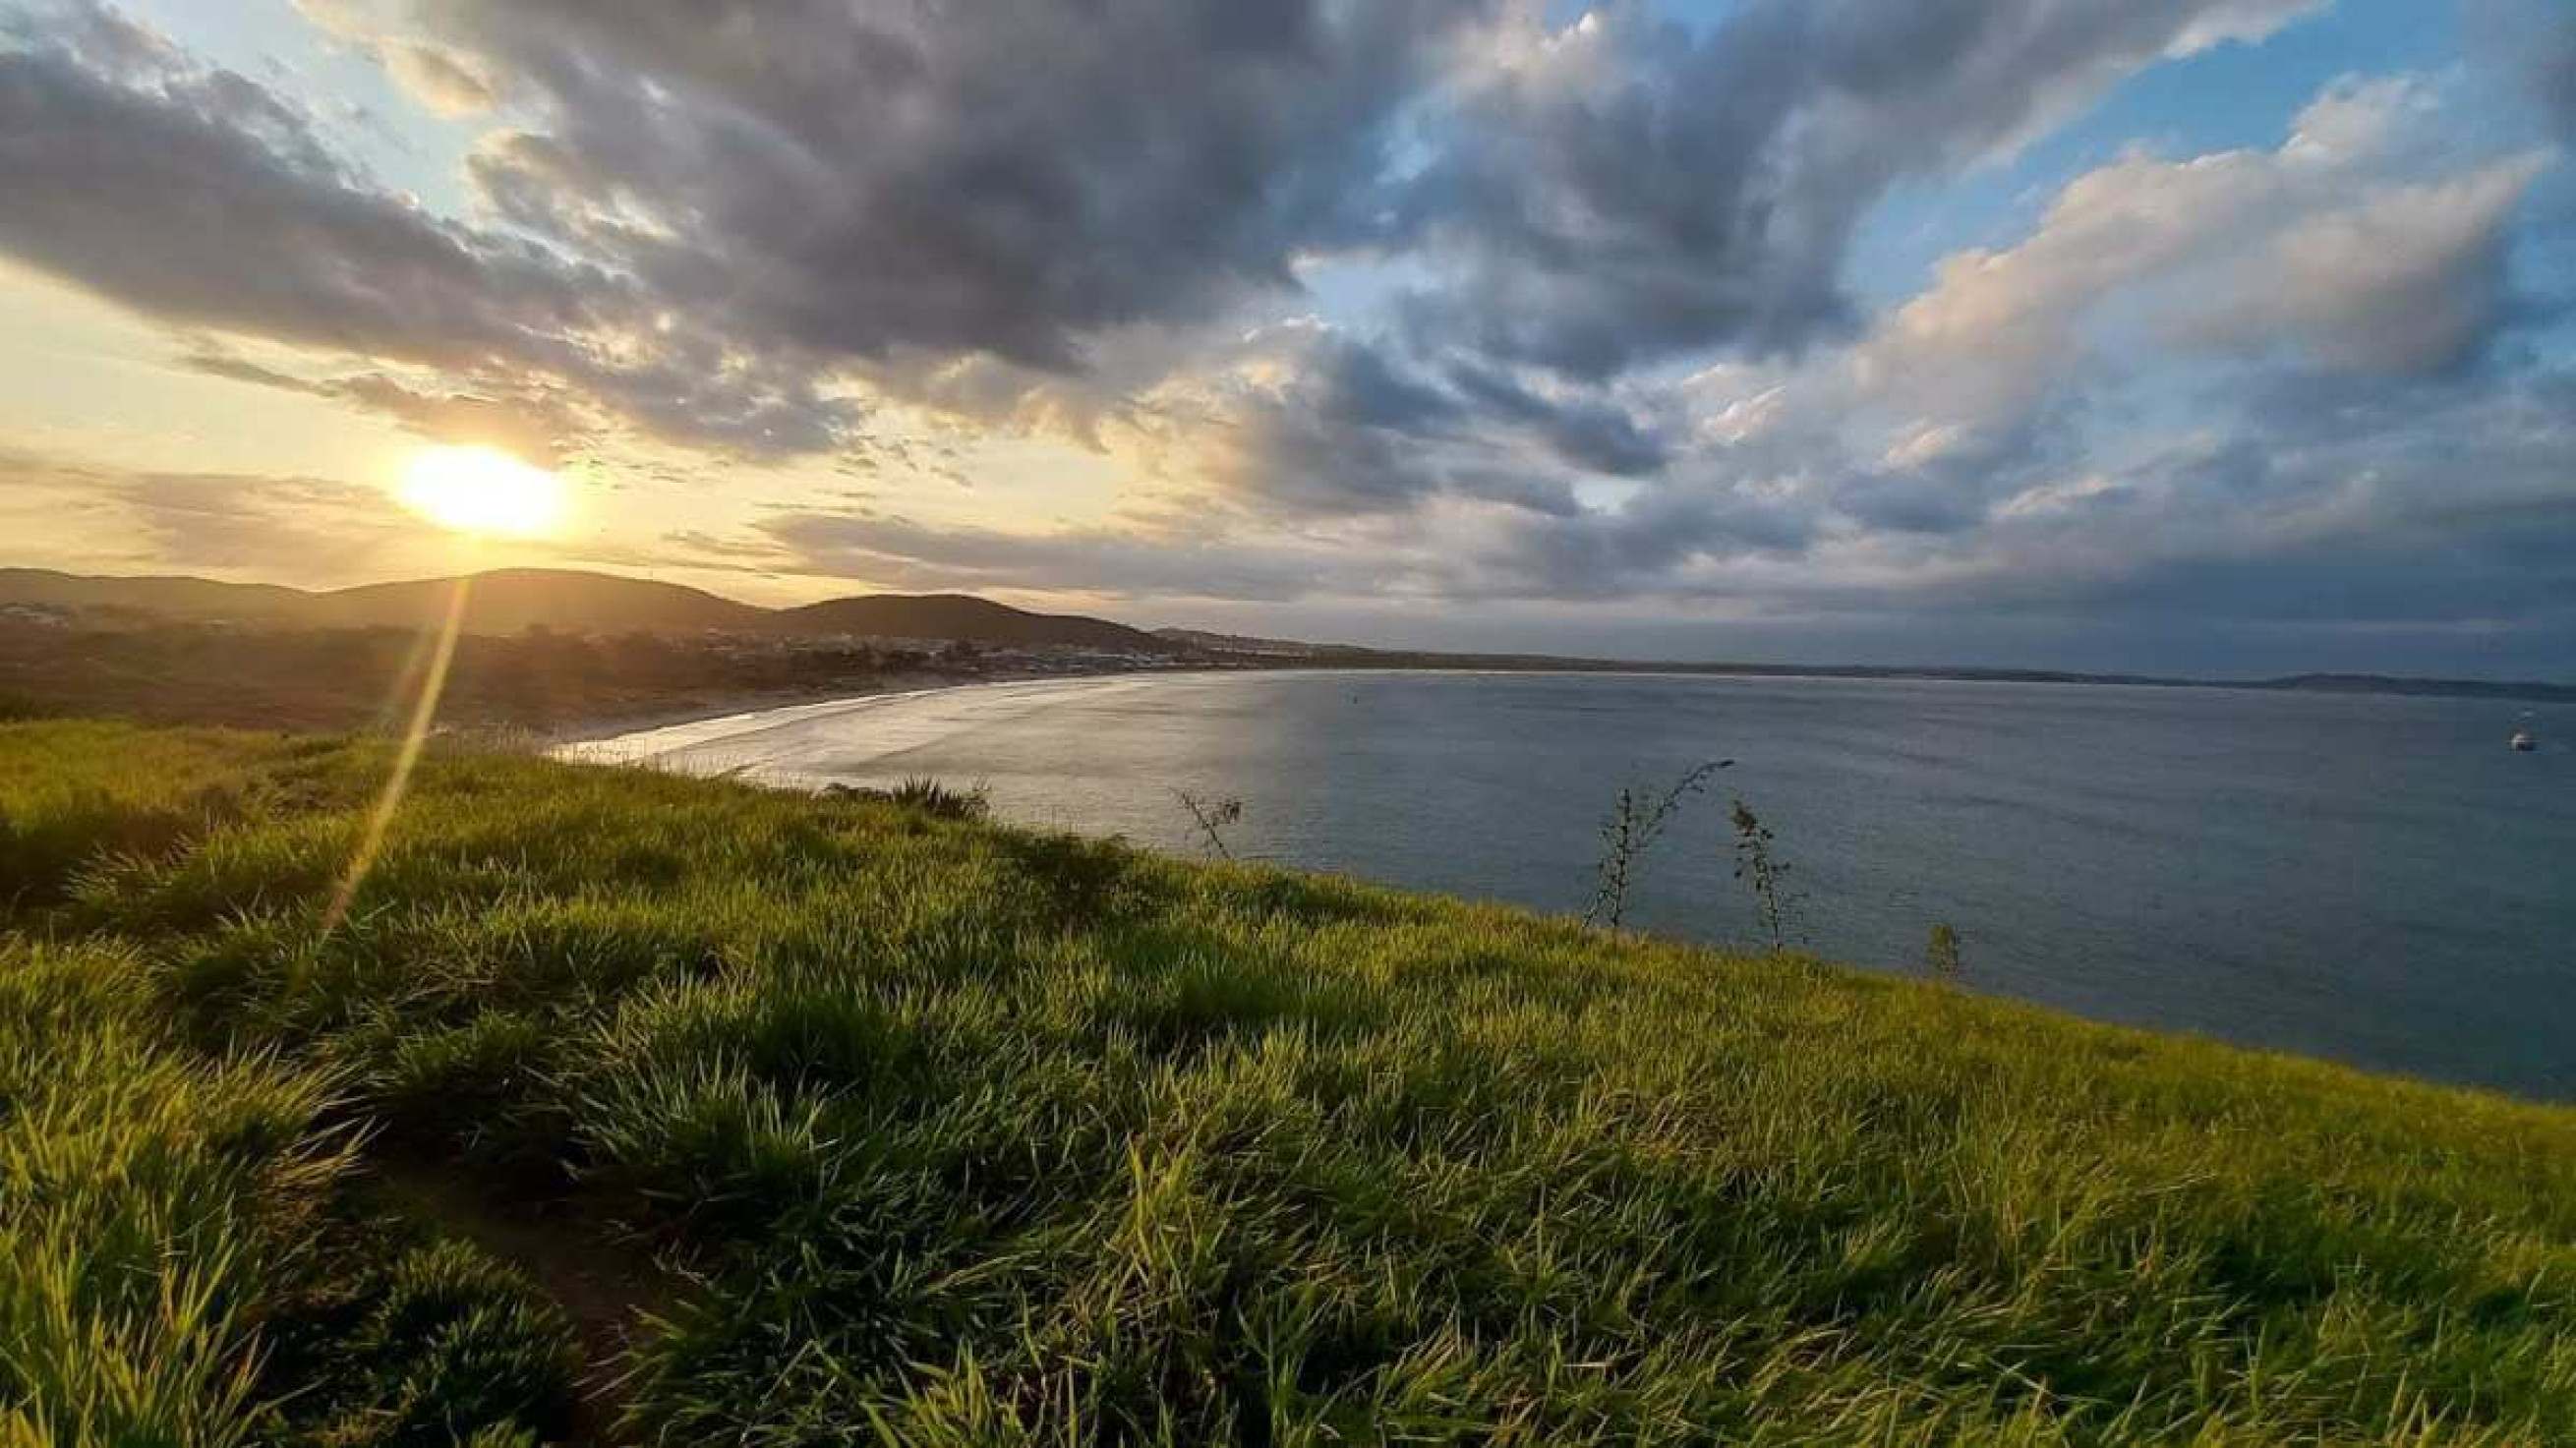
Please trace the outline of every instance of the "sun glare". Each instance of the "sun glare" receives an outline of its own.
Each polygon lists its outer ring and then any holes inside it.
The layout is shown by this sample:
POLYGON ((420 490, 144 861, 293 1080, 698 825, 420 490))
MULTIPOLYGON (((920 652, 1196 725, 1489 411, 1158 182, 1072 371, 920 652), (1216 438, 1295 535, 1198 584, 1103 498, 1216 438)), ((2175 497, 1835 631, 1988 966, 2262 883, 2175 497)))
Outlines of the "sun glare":
POLYGON ((440 446, 423 451, 408 467, 400 494, 405 505, 442 527, 470 534, 523 537, 546 534, 559 522, 566 508, 565 486, 557 476, 490 447, 440 446))

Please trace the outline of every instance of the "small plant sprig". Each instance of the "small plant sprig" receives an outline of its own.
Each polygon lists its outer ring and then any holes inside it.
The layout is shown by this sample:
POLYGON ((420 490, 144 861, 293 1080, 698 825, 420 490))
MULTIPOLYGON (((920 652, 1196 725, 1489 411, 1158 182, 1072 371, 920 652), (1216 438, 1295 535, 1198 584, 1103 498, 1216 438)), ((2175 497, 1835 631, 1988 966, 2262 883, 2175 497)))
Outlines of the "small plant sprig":
POLYGON ((936 818, 977 822, 990 816, 990 804, 987 790, 980 785, 964 789, 953 788, 929 776, 906 777, 887 794, 891 802, 936 818))
POLYGON ((1927 972, 1937 979, 1955 982, 1964 972, 1958 931, 1946 921, 1932 925, 1926 947, 1925 964, 1927 972))
POLYGON ((932 818, 965 821, 982 821, 990 816, 989 794, 982 784, 959 790, 927 776, 908 777, 892 788, 871 788, 834 784, 821 791, 826 797, 871 800, 892 804, 932 818))
POLYGON ((1784 950, 1794 927, 1794 913, 1798 898, 1785 884, 1791 867, 1773 854, 1774 834, 1739 796, 1732 801, 1731 818, 1735 834, 1736 878, 1747 881, 1754 892, 1763 926, 1774 952, 1784 950))
POLYGON ((1243 800, 1230 796, 1204 799, 1188 790, 1175 788, 1171 791, 1191 816, 1214 856, 1228 860, 1235 858, 1221 831, 1239 822, 1244 812, 1243 800))
POLYGON ((1733 765, 1732 758, 1703 763, 1686 772, 1659 796, 1636 784, 1623 785, 1599 829, 1604 849, 1596 868, 1596 890, 1583 918, 1586 925, 1599 925, 1615 931, 1621 928, 1644 859, 1686 801, 1703 790, 1710 776, 1733 765))

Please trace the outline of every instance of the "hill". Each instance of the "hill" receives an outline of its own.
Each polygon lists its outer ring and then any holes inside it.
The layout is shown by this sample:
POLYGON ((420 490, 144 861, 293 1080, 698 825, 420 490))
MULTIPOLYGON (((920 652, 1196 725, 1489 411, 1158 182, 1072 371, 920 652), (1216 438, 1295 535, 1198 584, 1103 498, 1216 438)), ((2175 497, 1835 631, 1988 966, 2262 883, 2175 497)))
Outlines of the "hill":
POLYGON ((1255 658, 1308 660, 1330 652, 1334 647, 1293 640, 1233 634, 1178 627, 1165 627, 1152 630, 1155 637, 1190 649, 1255 658))
POLYGON ((1947 987, 1584 930, 1568 922, 1262 868, 1190 863, 874 799, 788 797, 726 783, 434 751, 344 913, 336 909, 389 755, 365 742, 67 723, 0 727, 1 1416, 31 1442, 386 1445, 439 1442, 1881 1443, 2538 1444, 2576 1439, 2576 1112, 2082 1022, 1947 987))
MULTIPOLYGON (((1652 671, 1731 677, 1805 677, 2236 688, 2276 691, 2441 695, 2541 702, 2576 702, 2576 684, 2332 674, 2237 680, 2009 668, 1623 660, 1536 654, 1477 654, 1385 649, 1171 628, 1147 631, 1092 617, 1031 612, 966 595, 864 595, 781 609, 763 608, 679 585, 576 570, 513 569, 478 574, 465 623, 471 634, 515 634, 534 626, 570 633, 740 634, 782 638, 887 638, 966 641, 998 648, 1059 648, 1207 659, 1250 667, 1310 666, 1417 670, 1652 671)), ((321 592, 178 577, 89 577, 32 569, 0 569, 0 607, 20 604, 98 614, 306 628, 419 627, 444 619, 454 579, 428 579, 321 592)))
MULTIPOLYGON (((535 626, 572 633, 629 633, 750 632, 770 618, 769 611, 680 585, 572 570, 512 569, 477 573, 472 579, 465 619, 466 631, 487 634, 519 633, 535 626)), ((451 607, 454 579, 435 579, 362 586, 312 595, 310 621, 338 627, 436 627, 451 607)))
POLYGON ((120 612, 221 621, 270 622, 292 618, 311 606, 312 593, 274 585, 250 585, 176 576, 93 577, 32 568, 0 568, 0 605, 19 604, 66 610, 120 612))
POLYGON ((775 632, 815 635, 852 635, 928 639, 967 639, 1003 646, 1070 646, 1131 653, 1165 654, 1177 651, 1173 643, 1140 630, 1094 618, 1032 613, 971 596, 944 594, 936 595, 872 595, 839 599, 776 611, 763 626, 775 632))
MULTIPOLYGON (((860 595, 791 609, 769 609, 670 583, 576 570, 508 569, 474 574, 464 624, 470 634, 515 634, 536 626, 567 633, 726 633, 788 637, 861 635, 974 642, 996 647, 1067 647, 1156 654, 1186 651, 1144 632, 1095 618, 1037 613, 967 596, 860 595)), ((422 627, 438 624, 449 610, 455 579, 438 578, 317 591, 186 578, 89 577, 34 569, 0 569, 0 603, 191 621, 313 628, 422 627)))

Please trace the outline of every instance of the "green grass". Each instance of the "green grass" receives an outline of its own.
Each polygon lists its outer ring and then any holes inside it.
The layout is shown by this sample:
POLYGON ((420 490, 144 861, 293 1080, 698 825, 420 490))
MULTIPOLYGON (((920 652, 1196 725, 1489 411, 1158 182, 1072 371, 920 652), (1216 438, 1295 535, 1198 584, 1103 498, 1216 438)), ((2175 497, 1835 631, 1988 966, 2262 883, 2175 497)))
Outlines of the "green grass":
POLYGON ((2576 1112, 2089 1024, 1933 985, 1583 931, 1569 923, 1258 868, 1201 865, 904 808, 497 756, 433 756, 344 926, 318 931, 384 759, 377 745, 39 722, 0 727, 0 849, 12 868, 0 1009, 0 1443, 521 1442, 602 1432, 577 1380, 615 1375, 616 1434, 659 1442, 2544 1443, 2576 1441, 2576 1112), (529 1223, 519 1261, 398 1181, 427 1163, 529 1223), (569 1302, 546 1275, 577 1248, 637 1264, 626 1299, 569 1302))

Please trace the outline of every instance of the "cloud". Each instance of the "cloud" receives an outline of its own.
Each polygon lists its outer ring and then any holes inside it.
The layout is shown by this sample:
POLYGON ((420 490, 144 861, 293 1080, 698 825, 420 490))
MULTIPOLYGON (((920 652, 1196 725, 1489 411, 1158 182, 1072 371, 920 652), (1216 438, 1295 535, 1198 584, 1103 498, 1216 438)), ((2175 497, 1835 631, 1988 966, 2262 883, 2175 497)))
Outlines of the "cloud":
POLYGON ((345 566, 352 556, 407 541, 419 528, 380 491, 325 479, 144 471, 121 479, 119 489, 154 558, 178 567, 217 570, 303 568, 316 556, 334 556, 345 566))
POLYGON ((116 475, 109 470, 72 462, 53 455, 0 443, 0 528, 19 541, 17 562, 84 567, 128 565, 137 559, 131 516, 116 487, 116 475))
POLYGON ((1097 528, 1051 533, 1021 533, 974 527, 937 527, 905 519, 816 512, 792 512, 765 519, 756 531, 779 551, 782 571, 859 580, 884 588, 998 589, 1171 599, 1212 598, 1282 602, 1321 593, 1367 591, 1401 570, 1389 556, 1371 551, 1219 536, 1143 535, 1130 530, 1097 528))
POLYGON ((1165 421, 1176 420, 1194 464, 1226 494, 1293 514, 1347 514, 1404 510, 1450 485, 1451 461, 1464 413, 1452 398, 1427 382, 1396 370, 1378 350, 1317 325, 1293 324, 1254 335, 1220 372, 1190 381, 1183 395, 1147 399, 1165 421))
POLYGON ((2547 34, 2534 55, 2534 86, 2564 135, 2576 136, 2576 19, 2571 19, 2562 12, 2555 29, 2547 34))
POLYGON ((1439 148, 1402 196, 1402 232, 1457 276, 1412 291, 1405 312, 1416 334, 1595 379, 1659 358, 1732 344, 1758 351, 1793 349, 1854 324, 1838 276, 1860 216, 1899 178, 1960 166, 2036 132, 2159 57, 2266 34, 2313 6, 2302 0, 2202 0, 2144 6, 2124 0, 1949 0, 1905 5, 1813 4, 1803 0, 1755 0, 1701 38, 1632 0, 1595 9, 1559 32, 1536 20, 1499 43, 1496 62, 1465 81, 1439 148))
POLYGON ((2576 143, 2576 13, 2557 0, 2472 0, 2468 7, 2472 38, 2500 68, 2520 79, 2544 116, 2561 137, 2576 143))
POLYGON ((670 304, 723 319, 722 330, 850 358, 983 352, 1052 370, 1078 367, 1087 335, 1126 323, 1204 319, 1246 291, 1287 292, 1294 257, 1360 231, 1386 162, 1390 120, 1435 70, 1447 38, 1486 7, 1471 0, 1368 3, 1105 0, 1098 4, 900 7, 789 0, 710 26, 702 5, 656 0, 607 7, 570 0, 473 0, 415 7, 397 20, 477 58, 538 125, 478 158, 480 184, 512 219, 633 272, 670 304))
POLYGON ((2526 155, 2442 181, 2379 188, 2339 208, 2309 215, 2283 226, 2261 253, 2239 269, 2227 301, 2197 323, 2196 335, 2246 349, 2286 336, 2324 366, 2356 372, 2419 373, 2447 369, 2479 355, 2507 317, 2506 223, 2546 161, 2526 155))
POLYGON ((448 117, 468 116, 492 110, 498 98, 490 83, 452 52, 438 47, 419 44, 404 44, 389 48, 384 63, 405 89, 422 100, 435 112, 448 117))
MULTIPOLYGON (((2043 128, 2157 58, 2266 34, 2312 7, 2309 0, 1952 0, 1903 6, 1756 0, 1698 40, 1622 2, 1557 27, 1529 0, 1165 0, 916 9, 791 0, 710 25, 701 7, 668 0, 604 7, 573 0, 306 0, 443 107, 505 106, 515 129, 488 136, 472 158, 475 183, 496 214, 546 249, 507 261, 572 285, 548 331, 590 366, 507 349, 657 434, 774 453, 829 448, 848 432, 831 378, 854 372, 878 387, 1079 433, 1191 364, 1121 381, 1108 401, 1045 379, 1093 376, 1127 335, 1215 326, 1292 294, 1310 258, 1402 259, 1422 277, 1400 306, 1420 362, 1448 375, 1447 397, 1488 423, 1527 430, 1564 470, 1630 476, 1653 473, 1669 449, 1629 408, 1512 374, 1531 367, 1594 383, 1678 352, 1795 348, 1857 324, 1838 278, 1852 225, 1897 178, 1968 164, 2043 128)), ((1452 469, 1434 486, 1384 449, 1407 430, 1366 417, 1253 420, 1288 478, 1359 501, 1424 495, 1496 467, 1452 469)), ((413 218, 476 253, 501 244, 413 218)))
POLYGON ((402 89, 435 114, 450 119, 474 116, 494 109, 501 99, 494 80, 466 55, 447 47, 385 32, 381 8, 365 0, 291 0, 296 10, 339 42, 372 57, 402 89))
POLYGON ((2411 82, 2341 83, 2310 106, 2277 151, 2231 151, 2171 161, 2136 152, 2066 184, 2033 234, 2006 250, 1961 252, 1942 261, 1933 287, 1896 309, 1860 347, 1855 362, 1870 389, 1940 416, 1973 421, 2013 418, 2086 374, 2080 364, 2114 346, 2169 345, 2240 352, 2288 349, 2316 365, 2358 372, 2409 374, 2450 369, 2478 355, 2507 318, 2504 266, 2509 223, 2522 196, 2548 162, 2537 153, 2506 157, 2445 174, 2421 175, 2399 144, 2416 126, 2427 97, 2411 82))
POLYGON ((1764 364, 1724 363, 1670 384, 1622 387, 1667 454, 1635 491, 1551 517, 1495 515, 1453 534, 1446 596, 1725 608, 1768 617, 1999 616, 2146 620, 2157 598, 2193 615, 2310 628, 2346 599, 2355 618, 2406 626, 2408 577, 2428 580, 2415 624, 2548 637, 2576 574, 2541 541, 2561 538, 2576 391, 2496 340, 2518 315, 2505 254, 2518 204, 2547 161, 2458 146, 2441 95, 2417 81, 2338 82, 2301 114, 2281 148, 2167 160, 2136 153, 2074 180, 2018 244, 1949 258, 1925 292, 1889 313, 1855 348, 1764 364))
POLYGON ((331 153, 307 116, 266 88, 234 72, 192 68, 154 36, 91 6, 72 7, 73 23, 24 32, 0 54, 0 212, 0 251, 173 326, 250 336, 313 350, 440 369, 464 382, 513 391, 541 378, 581 391, 643 430, 712 447, 791 452, 827 447, 852 421, 848 407, 821 394, 811 374, 770 352, 749 357, 689 326, 670 326, 623 280, 532 243, 464 230, 391 195, 331 153))
POLYGON ((2278 374, 2252 384, 2226 427, 2160 443, 2106 466, 2044 465, 1979 528, 1950 545, 1941 574, 1910 590, 1920 605, 1941 610, 2031 608, 2108 621, 2119 616, 2233 619, 2245 624, 2404 623, 2527 631, 2576 618, 2576 551, 2564 547, 2576 525, 2576 495, 2567 487, 2567 459, 2576 452, 2576 377, 2545 373, 2508 381, 2489 376, 2417 379, 2314 372, 2278 374))
POLYGON ((0 213, 0 247, 37 266, 162 318, 300 343, 468 368, 489 357, 547 344, 586 321, 585 281, 526 248, 482 247, 364 183, 330 156, 298 114, 263 88, 231 72, 111 74, 79 51, 58 47, 0 52, 0 187, 12 200, 0 213))
POLYGON ((358 375, 337 380, 324 388, 326 394, 392 416, 413 432, 441 443, 495 448, 540 466, 553 467, 587 430, 563 402, 533 391, 505 397, 423 393, 382 375, 358 375))
MULTIPOLYGON (((848 381, 1085 436, 1147 395, 1216 391, 1215 483, 1291 507, 1384 509, 1458 489, 1560 512, 1572 477, 1652 475, 1671 452, 1657 420, 1589 385, 1677 350, 1794 346, 1851 320, 1836 280, 1851 223, 1897 176, 1964 163, 2011 142, 2161 55, 2267 32, 2307 7, 2298 0, 2189 0, 2170 6, 1993 0, 1893 7, 1755 3, 1696 43, 1624 3, 1560 29, 1509 0, 1297 0, 1257 7, 1202 0, 912 10, 793 0, 710 26, 699 7, 666 0, 606 8, 570 0, 307 0, 308 7, 442 109, 509 115, 473 152, 474 182, 508 230, 472 230, 391 195, 334 155, 308 117, 247 77, 192 66, 151 35, 86 2, 0 57, 0 118, 21 141, 0 155, 0 184, 37 199, 0 222, 0 248, 165 321, 442 372, 452 416, 549 397, 549 420, 616 421, 654 437, 772 457, 845 447, 859 416, 848 381), (1274 385, 1228 373, 1233 345, 1165 341, 1292 294, 1304 259, 1413 257, 1435 274, 1403 302, 1419 356, 1354 341, 1274 385), (1483 428, 1515 437, 1508 449, 1465 442, 1483 428)), ((421 422, 433 405, 347 387, 339 395, 421 422)))
POLYGON ((1720 583, 1728 566, 1757 553, 1791 560, 1803 555, 1816 536, 1813 510, 1722 487, 1695 491, 1665 490, 1640 494, 1624 504, 1560 518, 1523 514, 1496 517, 1481 543, 1451 565, 1443 592, 1465 598, 1602 599, 1733 591, 1720 583))
MULTIPOLYGON (((1593 619, 1635 621, 1619 648, 1687 654, 1742 652, 1757 638, 1773 653, 1860 650, 1868 656, 2200 668, 2242 656, 2300 668, 2324 659, 2425 658, 2576 659, 2576 517, 2564 470, 2576 447, 2576 377, 2388 379, 2311 371, 2252 387, 2229 425, 2112 460, 2043 433, 2003 452, 1938 451, 1921 468, 2006 469, 1969 525, 1898 534, 1879 520, 1855 531, 1856 496, 1920 480, 1915 472, 1810 489, 1741 468, 1724 451, 1677 461, 1675 479, 1624 504, 1557 519, 1450 495, 1430 502, 1428 514, 1285 530, 1199 515, 1036 533, 807 509, 775 513, 738 538, 686 540, 683 552, 766 573, 853 579, 875 587, 1004 589, 1154 600, 1157 610, 1223 599, 1275 609, 1415 597, 1514 611, 1530 632, 1482 642, 1542 646, 1568 616, 1527 610, 1581 607, 1593 619), (1724 632, 1683 634, 1681 619, 1732 618, 1724 632)), ((414 531, 374 493, 310 480, 125 473, 58 469, 90 505, 112 507, 149 538, 135 556, 218 570, 273 569, 307 556, 344 561, 414 531)), ((0 495, 21 496, 27 475, 10 472, 0 495)))
POLYGON ((1232 347, 1138 395, 1123 421, 1143 439, 1146 465, 1201 480, 1219 498, 1277 518, 1321 518, 1400 514, 1443 496, 1482 498, 1561 516, 1575 509, 1566 445, 1586 428, 1599 429, 1598 451, 1627 445, 1632 463, 1652 444, 1620 436, 1611 418, 1517 394, 1500 409, 1487 400, 1513 389, 1500 379, 1478 379, 1482 392, 1455 389, 1386 348, 1308 318, 1256 330, 1232 347))
MULTIPOLYGON (((2004 157, 2162 59, 2268 34, 2315 7, 2299 0, 1745 0, 1696 30, 1619 0, 1574 19, 1538 0, 1088 0, 1082 4, 901 6, 806 0, 716 10, 684 0, 308 0, 435 108, 476 117, 471 220, 404 199, 333 148, 331 127, 268 84, 203 65, 85 2, 0 42, 0 251, 202 339, 182 366, 390 416, 421 434, 566 455, 630 434, 726 455, 906 469, 866 412, 1069 440, 1126 473, 1118 523, 1052 531, 956 526, 797 504, 744 535, 658 537, 690 557, 879 582, 1263 602, 1436 597, 1494 607, 1878 620, 2235 618, 2308 628, 2337 606, 2389 628, 2563 627, 2568 389, 2530 325, 2531 195, 2551 155, 2502 151, 2441 80, 2348 80, 2318 95, 2277 146, 2173 157, 2136 149, 2065 183, 2016 240, 1948 257, 1919 296, 1870 316, 1845 284, 1853 233, 1895 188, 2004 157)), ((170 550, 241 559, 356 500, 223 479, 119 476, 116 506, 170 550)), ((2576 123, 2576 27, 2539 2, 2511 57, 2554 123, 2576 123)), ((927 449, 908 466, 969 481, 927 449)))
POLYGON ((329 385, 289 374, 234 356, 212 341, 201 341, 198 347, 180 357, 177 365, 184 370, 216 378, 318 397, 332 396, 332 389, 329 385))
POLYGON ((355 569, 417 538, 421 528, 382 490, 316 477, 170 471, 87 465, 42 452, 0 447, 0 498, 33 505, 26 522, 52 557, 88 566, 173 568, 219 572, 285 573, 310 580, 317 560, 329 560, 327 573, 355 569))
POLYGON ((1567 466, 1626 478, 1652 474, 1668 460, 1669 445, 1628 411, 1612 403, 1579 393, 1558 397, 1543 397, 1505 372, 1465 360, 1451 367, 1448 379, 1457 390, 1495 420, 1532 429, 1567 466))
POLYGON ((289 374, 239 358, 214 343, 203 343, 179 358, 178 366, 203 375, 343 402, 392 417, 410 431, 440 443, 493 447, 541 466, 554 466, 592 430, 564 400, 531 388, 504 397, 422 391, 383 374, 362 374, 319 380, 289 374))

